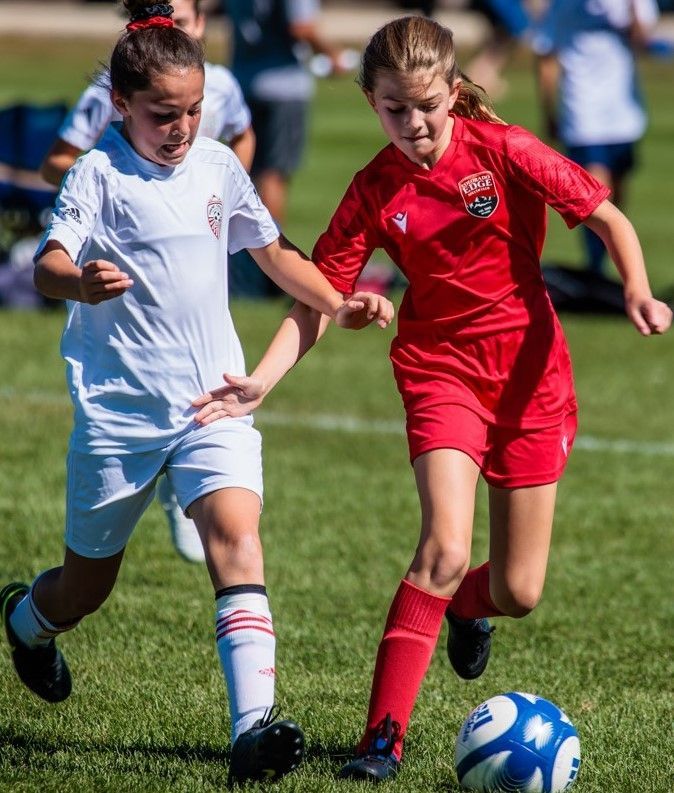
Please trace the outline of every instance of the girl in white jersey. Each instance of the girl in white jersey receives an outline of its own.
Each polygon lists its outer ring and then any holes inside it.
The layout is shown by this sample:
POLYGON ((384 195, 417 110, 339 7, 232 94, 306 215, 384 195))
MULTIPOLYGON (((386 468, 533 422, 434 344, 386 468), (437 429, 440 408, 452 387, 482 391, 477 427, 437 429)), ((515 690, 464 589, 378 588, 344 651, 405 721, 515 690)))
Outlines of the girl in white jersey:
MULTIPOLYGON (((41 173, 45 180, 58 187, 66 173, 80 155, 93 147, 111 122, 121 120, 121 116, 111 102, 108 76, 103 74, 85 90, 62 124, 57 137, 46 155, 41 167, 41 173)), ((198 134, 228 143, 248 172, 251 166, 255 149, 255 137, 251 124, 251 114, 238 83, 230 71, 222 66, 205 62, 205 74, 204 93, 198 134)), ((175 494, 167 477, 161 477, 157 489, 159 500, 166 516, 175 548, 184 559, 194 562, 205 562, 205 554, 193 521, 186 517, 180 508, 175 494)), ((199 41, 203 40, 207 19, 200 7, 200 0, 173 0, 173 24, 199 41)))
MULTIPOLYGON (((195 421, 194 397, 221 382, 223 372, 244 373, 241 349, 227 307, 227 253, 246 247, 266 273, 294 297, 346 327, 359 328, 375 320, 384 328, 392 318, 392 304, 378 296, 360 292, 345 302, 306 257, 281 237, 236 157, 223 144, 196 136, 203 92, 203 53, 199 43, 171 24, 171 6, 125 0, 132 20, 113 51, 110 67, 113 102, 124 121, 110 126, 96 148, 78 160, 67 176, 50 223, 36 253, 35 284, 42 293, 69 301, 62 346, 74 408, 74 427, 69 446, 64 564, 40 574, 31 585, 9 584, 0 593, 0 607, 17 675, 35 694, 52 703, 64 700, 71 692, 70 674, 54 638, 97 610, 111 593, 132 529, 153 497, 157 477, 165 471, 201 534, 216 598, 216 643, 228 689, 232 731, 231 777, 235 781, 275 777, 294 769, 303 755, 303 733, 293 721, 274 721, 275 636, 265 588, 258 526, 262 497, 260 438, 249 417, 203 425, 195 421)), ((297 345, 309 344, 298 326, 297 345)))

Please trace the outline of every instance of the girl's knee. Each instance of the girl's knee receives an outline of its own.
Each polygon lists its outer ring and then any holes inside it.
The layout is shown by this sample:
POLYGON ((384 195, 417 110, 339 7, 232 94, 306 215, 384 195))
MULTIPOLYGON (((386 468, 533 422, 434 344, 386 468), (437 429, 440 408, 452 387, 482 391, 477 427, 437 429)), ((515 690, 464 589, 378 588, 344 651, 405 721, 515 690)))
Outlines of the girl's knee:
POLYGON ((245 530, 229 531, 222 527, 215 527, 208 531, 204 540, 204 548, 214 567, 219 570, 225 569, 230 572, 243 571, 260 568, 262 564, 263 554, 261 541, 256 527, 245 530))
POLYGON ((225 547, 232 552, 248 555, 252 555, 261 554, 261 542, 257 528, 253 528, 233 531, 229 531, 226 527, 217 526, 212 528, 208 531, 204 540, 206 545, 213 546, 220 546, 225 547))
POLYGON ((453 593, 468 570, 469 564, 469 552, 464 543, 448 541, 423 545, 418 550, 413 566, 416 572, 424 576, 433 590, 449 594, 453 593))
POLYGON ((526 584, 515 586, 505 586, 492 593, 492 599, 499 610, 505 615, 514 618, 521 618, 526 616, 539 604, 542 594, 542 588, 535 585, 526 584))

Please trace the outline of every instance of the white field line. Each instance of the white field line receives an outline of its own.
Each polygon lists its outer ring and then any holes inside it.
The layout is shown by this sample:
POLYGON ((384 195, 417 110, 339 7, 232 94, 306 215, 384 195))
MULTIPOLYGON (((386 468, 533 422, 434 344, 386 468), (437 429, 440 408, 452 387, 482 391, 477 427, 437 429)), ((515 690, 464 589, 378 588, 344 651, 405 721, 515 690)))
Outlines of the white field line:
MULTIPOLYGON (((404 426, 402 421, 388 420, 369 420, 347 415, 343 416, 326 414, 304 415, 293 415, 264 409, 256 412, 256 421, 263 425, 298 427, 327 432, 342 432, 354 434, 364 434, 404 436, 404 426)), ((612 439, 579 434, 574 443, 574 450, 603 453, 624 454, 639 454, 647 456, 674 457, 674 442, 642 441, 618 438, 612 439)), ((48 392, 22 392, 9 387, 0 387, 0 399, 19 399, 34 405, 69 405, 70 401, 67 395, 48 392)))

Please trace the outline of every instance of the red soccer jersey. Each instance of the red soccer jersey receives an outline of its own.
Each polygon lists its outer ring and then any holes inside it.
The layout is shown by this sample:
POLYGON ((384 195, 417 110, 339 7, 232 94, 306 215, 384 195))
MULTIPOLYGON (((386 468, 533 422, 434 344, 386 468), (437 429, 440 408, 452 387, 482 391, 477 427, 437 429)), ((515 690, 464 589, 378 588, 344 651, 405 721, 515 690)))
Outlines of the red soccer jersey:
POLYGON ((316 243, 312 259, 336 289, 349 294, 374 249, 382 247, 410 281, 398 316, 398 334, 390 351, 397 381, 408 410, 416 405, 455 403, 467 405, 485 418, 506 426, 534 427, 552 425, 576 408, 567 346, 543 282, 539 260, 546 232, 546 203, 558 211, 571 228, 586 218, 609 194, 609 190, 583 170, 520 127, 471 120, 455 115, 451 142, 441 158, 430 171, 415 164, 390 143, 353 180, 325 232, 316 243))

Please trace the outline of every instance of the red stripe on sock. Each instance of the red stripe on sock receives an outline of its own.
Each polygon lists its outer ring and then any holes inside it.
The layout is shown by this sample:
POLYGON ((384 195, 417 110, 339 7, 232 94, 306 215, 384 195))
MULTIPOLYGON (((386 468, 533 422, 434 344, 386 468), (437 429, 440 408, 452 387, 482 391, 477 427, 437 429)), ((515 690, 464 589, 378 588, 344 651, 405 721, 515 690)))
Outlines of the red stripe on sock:
POLYGON ((246 615, 232 619, 229 617, 222 617, 216 621, 216 629, 236 624, 243 621, 254 622, 252 621, 259 622, 264 625, 270 626, 272 625, 272 621, 254 613, 246 613, 246 615))
POLYGON ((220 616, 216 620, 216 624, 234 622, 241 619, 255 619, 270 625, 272 624, 272 620, 264 615, 254 612, 246 610, 237 610, 220 616))
MULTIPOLYGON (((405 734, 420 686, 427 670, 440 632, 444 615, 450 598, 435 596, 403 579, 390 607, 383 637, 379 646, 373 679, 366 732, 358 747, 359 752, 366 752, 374 729, 390 712, 392 720, 399 723, 401 739, 405 734)), ((394 750, 394 754, 400 759, 402 752, 402 740, 394 750)))
POLYGON ((496 607, 491 598, 489 586, 489 573, 490 565, 488 561, 482 565, 468 570, 452 599, 449 608, 452 614, 461 619, 475 619, 493 616, 503 616, 502 612, 496 607))
POLYGON ((216 642, 225 636, 231 633, 243 630, 253 630, 271 635, 275 638, 275 634, 273 630, 269 630, 254 624, 243 624, 235 627, 224 629, 216 633, 216 642))

